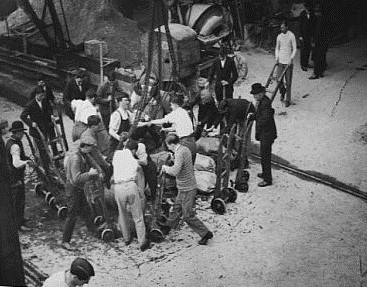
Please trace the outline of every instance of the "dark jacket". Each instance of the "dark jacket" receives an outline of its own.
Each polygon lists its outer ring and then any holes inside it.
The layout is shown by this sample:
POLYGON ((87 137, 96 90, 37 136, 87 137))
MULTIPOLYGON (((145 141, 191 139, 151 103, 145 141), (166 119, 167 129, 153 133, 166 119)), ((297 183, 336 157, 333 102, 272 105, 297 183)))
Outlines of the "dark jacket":
POLYGON ((85 93, 86 93, 88 89, 88 85, 84 82, 83 81, 81 85, 82 89, 80 92, 79 86, 76 83, 75 79, 71 79, 66 85, 66 86, 63 93, 63 98, 64 102, 70 102, 75 99, 78 99, 85 100, 85 93))
POLYGON ((65 113, 70 119, 74 120, 75 115, 71 108, 71 101, 75 99, 78 99, 85 100, 86 96, 85 95, 89 87, 88 83, 87 83, 83 81, 81 85, 82 88, 80 92, 79 86, 76 83, 75 79, 70 79, 72 80, 69 80, 64 90, 63 95, 63 100, 65 109, 65 113))
POLYGON ((240 124, 245 122, 247 115, 247 113, 254 113, 255 111, 253 104, 245 99, 224 99, 219 105, 218 109, 221 115, 225 117, 227 124, 226 128, 225 128, 224 132, 229 132, 233 124, 238 123, 240 124))
POLYGON ((310 16, 308 19, 307 14, 305 10, 301 12, 299 20, 299 25, 300 37, 304 37, 304 41, 311 41, 311 37, 313 32, 313 25, 314 21, 313 18, 314 18, 312 14, 310 12, 310 16))
POLYGON ((274 109, 272 108, 270 99, 264 95, 260 102, 255 115, 256 124, 255 133, 255 139, 259 141, 267 141, 265 140, 274 141, 277 137, 277 132, 274 117, 274 109))
POLYGON ((23 263, 20 246, 13 200, 13 193, 10 187, 10 162, 9 164, 5 145, 2 138, 0 138, 0 218, 0 286, 25 286, 23 263))
POLYGON ((14 139, 13 137, 10 137, 6 144, 7 160, 8 165, 9 163, 10 180, 11 184, 15 184, 19 181, 24 181, 24 172, 26 168, 25 166, 20 168, 15 168, 12 163, 13 163, 13 158, 11 152, 11 147, 15 144, 19 146, 20 150, 20 159, 24 161, 28 159, 28 157, 26 157, 23 144, 21 140, 14 139))
MULTIPOLYGON (((53 103, 55 99, 52 88, 48 87, 50 86, 45 86, 44 89, 46 95, 46 99, 49 100, 51 104, 53 103)), ((34 99, 36 94, 35 92, 36 88, 34 88, 30 95, 30 99, 34 99)))
POLYGON ((327 48, 328 40, 329 36, 330 36, 328 31, 329 31, 325 17, 322 15, 318 16, 314 16, 314 24, 313 40, 312 38, 314 45, 315 43, 315 49, 320 48, 327 48))
POLYGON ((30 128, 30 135, 37 138, 41 138, 40 137, 36 129, 32 125, 33 121, 37 124, 39 128, 46 138, 49 138, 52 134, 53 124, 52 126, 51 116, 53 112, 49 101, 45 98, 42 102, 42 110, 39 106, 35 98, 29 101, 20 116, 21 120, 27 124, 30 128))
POLYGON ((211 82, 213 79, 215 75, 216 77, 216 83, 219 83, 218 84, 223 80, 225 80, 232 86, 238 78, 238 74, 236 66, 234 60, 230 57, 226 57, 226 59, 223 69, 221 66, 221 61, 219 58, 215 61, 211 70, 208 77, 208 81, 211 82))

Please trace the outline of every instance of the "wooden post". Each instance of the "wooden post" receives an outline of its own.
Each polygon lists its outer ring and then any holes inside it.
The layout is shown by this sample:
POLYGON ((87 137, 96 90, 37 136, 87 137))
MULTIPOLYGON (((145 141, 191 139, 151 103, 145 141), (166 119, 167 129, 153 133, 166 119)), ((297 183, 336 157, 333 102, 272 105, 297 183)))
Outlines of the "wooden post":
POLYGON ((7 17, 5 19, 7 33, 8 37, 10 36, 10 32, 9 25, 7 17))
POLYGON ((103 69, 103 43, 104 42, 100 41, 100 83, 102 86, 104 82, 103 69))

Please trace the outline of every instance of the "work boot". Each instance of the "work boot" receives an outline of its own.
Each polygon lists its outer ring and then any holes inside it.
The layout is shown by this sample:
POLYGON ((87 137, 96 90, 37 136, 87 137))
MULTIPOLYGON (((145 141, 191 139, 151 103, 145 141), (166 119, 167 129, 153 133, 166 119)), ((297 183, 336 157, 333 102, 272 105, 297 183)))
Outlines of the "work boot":
POLYGON ((199 245, 206 245, 208 240, 213 238, 213 233, 210 231, 209 231, 199 240, 198 244, 199 242, 199 245))

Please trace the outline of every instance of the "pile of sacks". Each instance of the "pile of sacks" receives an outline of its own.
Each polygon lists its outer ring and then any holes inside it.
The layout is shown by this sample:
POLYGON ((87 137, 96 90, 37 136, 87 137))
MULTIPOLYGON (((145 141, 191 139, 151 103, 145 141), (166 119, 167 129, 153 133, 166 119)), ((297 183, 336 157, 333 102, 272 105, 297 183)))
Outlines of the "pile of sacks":
POLYGON ((215 188, 216 180, 216 163, 213 157, 215 157, 217 153, 218 148, 220 139, 216 137, 202 137, 196 142, 198 150, 194 167, 195 171, 195 175, 199 192, 207 194, 212 192, 215 188))

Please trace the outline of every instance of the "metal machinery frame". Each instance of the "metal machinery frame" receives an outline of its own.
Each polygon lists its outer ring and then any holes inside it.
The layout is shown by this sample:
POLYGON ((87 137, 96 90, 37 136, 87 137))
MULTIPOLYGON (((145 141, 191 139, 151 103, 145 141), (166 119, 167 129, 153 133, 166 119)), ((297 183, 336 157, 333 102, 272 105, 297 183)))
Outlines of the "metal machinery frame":
POLYGON ((230 180, 231 164, 231 160, 235 147, 236 133, 238 128, 238 124, 234 124, 231 129, 229 133, 223 134, 220 140, 219 146, 217 154, 216 171, 216 181, 214 193, 214 196, 211 202, 211 206, 212 210, 219 214, 224 214, 226 211, 225 202, 235 202, 237 198, 237 194, 235 190, 231 187, 229 187, 230 180))
MULTIPOLYGON (((223 134, 220 140, 217 156, 216 175, 216 183, 214 192, 214 196, 211 202, 211 206, 212 210, 219 214, 224 214, 226 211, 226 202, 235 202, 237 198, 237 192, 247 192, 248 188, 249 172, 244 169, 248 168, 248 147, 250 140, 253 121, 246 120, 244 123, 235 123, 231 128, 230 132, 223 134), (235 182, 230 180, 230 173, 234 168, 235 163, 239 161, 235 182)), ((249 103, 245 114, 247 115, 252 105, 249 103)))
POLYGON ((52 52, 56 53, 60 53, 67 50, 71 44, 69 32, 65 17, 65 13, 63 7, 62 0, 59 0, 62 12, 66 33, 68 37, 68 41, 64 35, 63 28, 59 20, 53 0, 45 0, 43 9, 42 18, 40 19, 29 2, 29 0, 16 0, 18 4, 30 18, 31 20, 36 26, 45 40, 52 52), (46 13, 47 7, 52 20, 52 24, 46 24, 45 21, 46 13), (53 27, 54 35, 54 40, 47 30, 47 28, 51 26, 53 27))

